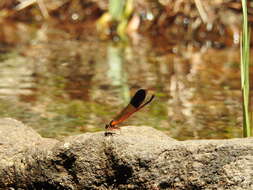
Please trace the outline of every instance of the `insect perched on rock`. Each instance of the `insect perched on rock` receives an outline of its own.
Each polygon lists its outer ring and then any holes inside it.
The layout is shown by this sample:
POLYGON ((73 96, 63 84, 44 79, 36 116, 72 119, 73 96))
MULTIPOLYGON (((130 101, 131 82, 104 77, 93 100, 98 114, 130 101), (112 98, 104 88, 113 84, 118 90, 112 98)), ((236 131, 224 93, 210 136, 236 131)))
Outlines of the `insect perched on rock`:
POLYGON ((105 130, 106 128, 107 132, 110 131, 117 129, 119 129, 119 127, 115 126, 121 123, 129 117, 134 113, 138 111, 151 102, 155 96, 152 94, 149 99, 145 102, 143 101, 148 98, 148 91, 144 89, 139 89, 132 98, 130 102, 120 113, 120 114, 115 117, 110 123, 105 126, 105 130))

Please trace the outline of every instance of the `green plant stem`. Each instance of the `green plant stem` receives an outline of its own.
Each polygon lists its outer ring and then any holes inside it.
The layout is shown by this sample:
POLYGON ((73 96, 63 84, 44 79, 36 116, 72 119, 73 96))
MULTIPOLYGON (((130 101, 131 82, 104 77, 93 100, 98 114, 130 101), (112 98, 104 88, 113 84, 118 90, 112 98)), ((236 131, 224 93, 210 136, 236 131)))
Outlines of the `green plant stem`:
POLYGON ((251 127, 249 105, 249 98, 250 100, 249 94, 250 90, 249 83, 249 63, 250 43, 250 32, 248 26, 247 7, 247 0, 242 0, 243 16, 243 30, 241 39, 241 82, 242 92, 242 96, 243 104, 242 102, 243 112, 243 133, 244 137, 248 137, 251 136, 251 127))

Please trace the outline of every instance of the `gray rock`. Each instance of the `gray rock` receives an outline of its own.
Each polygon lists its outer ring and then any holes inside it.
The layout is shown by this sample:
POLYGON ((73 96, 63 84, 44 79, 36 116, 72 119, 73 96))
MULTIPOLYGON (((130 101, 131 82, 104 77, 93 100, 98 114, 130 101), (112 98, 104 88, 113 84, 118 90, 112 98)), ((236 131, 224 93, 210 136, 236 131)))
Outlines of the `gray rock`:
POLYGON ((42 138, 32 129, 13 119, 2 119, 0 122, 0 189, 71 189, 95 189, 99 190, 108 189, 147 189, 156 190, 161 189, 198 190, 202 189, 209 190, 221 189, 236 190, 249 190, 253 189, 253 138, 222 140, 205 140, 177 141, 170 138, 161 132, 149 127, 125 127, 121 128, 120 133, 110 136, 105 136, 103 132, 91 133, 86 133, 81 135, 68 137, 62 142, 51 139, 42 138))

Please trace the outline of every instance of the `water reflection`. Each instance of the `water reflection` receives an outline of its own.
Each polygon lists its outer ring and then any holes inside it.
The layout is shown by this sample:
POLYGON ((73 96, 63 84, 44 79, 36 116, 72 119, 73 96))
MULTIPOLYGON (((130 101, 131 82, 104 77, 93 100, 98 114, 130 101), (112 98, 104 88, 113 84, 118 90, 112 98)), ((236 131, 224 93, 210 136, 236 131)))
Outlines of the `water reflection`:
POLYGON ((123 47, 118 46, 114 46, 111 44, 109 44, 107 48, 107 61, 108 67, 109 67, 107 72, 108 74, 108 76, 111 80, 111 86, 116 86, 120 87, 121 97, 124 101, 125 105, 126 104, 129 102, 130 98, 130 94, 129 87, 127 83, 127 72, 124 71, 124 59, 123 61, 124 54, 123 56, 124 51, 123 47))
MULTIPOLYGON (((19 57, 15 57, 14 59, 10 60, 9 59, 5 60, 5 59, 1 62, 0 67, 0 78, 1 76, 0 85, 0 97, 10 97, 10 96, 14 97, 21 94, 25 95, 31 94, 31 89, 34 88, 33 78, 32 75, 32 71, 30 67, 32 65, 26 64, 25 58, 19 57)), ((12 55, 15 56, 17 55, 12 55)))
POLYGON ((220 50, 208 49, 196 50, 191 47, 178 47, 177 53, 170 53, 153 48, 149 41, 144 39, 139 46, 129 46, 96 41, 58 41, 45 43, 39 42, 31 47, 29 51, 9 54, 1 59, 0 92, 1 96, 0 101, 0 116, 17 118, 32 126, 44 136, 51 137, 57 137, 82 133, 82 132, 103 130, 105 124, 109 122, 128 102, 132 93, 139 88, 150 88, 155 90, 157 95, 153 103, 124 123, 124 125, 130 124, 135 125, 149 125, 163 131, 169 135, 178 139, 207 138, 223 138, 240 137, 242 118, 240 101, 239 54, 239 49, 226 49, 220 50))
MULTIPOLYGON (((172 109, 169 112, 169 116, 175 124, 178 130, 178 135, 191 134, 192 137, 196 138, 200 138, 207 135, 211 138, 217 138, 216 131, 220 131, 225 137, 229 137, 231 131, 240 131, 240 108, 240 88, 239 67, 232 68, 226 66, 226 61, 231 59, 235 53, 234 51, 228 51, 220 57, 219 62, 213 62, 213 58, 209 57, 205 64, 202 59, 213 54, 214 52, 206 51, 203 52, 191 52, 191 57, 176 57, 174 63, 174 70, 175 74, 171 77, 171 86, 170 90, 172 98, 169 100, 169 104, 172 109), (232 84, 228 81, 227 86, 223 85, 224 80, 228 80, 229 76, 236 75, 237 76, 233 83, 237 83, 237 89, 234 91, 231 90, 232 84), (235 73, 229 72, 228 76, 224 77, 229 70, 235 73), (181 128, 178 128, 178 123, 180 123, 181 128), (227 71, 222 71, 225 67, 227 71)), ((215 52, 215 58, 218 58, 219 53, 215 52)), ((233 60, 236 60, 235 55, 233 60)))

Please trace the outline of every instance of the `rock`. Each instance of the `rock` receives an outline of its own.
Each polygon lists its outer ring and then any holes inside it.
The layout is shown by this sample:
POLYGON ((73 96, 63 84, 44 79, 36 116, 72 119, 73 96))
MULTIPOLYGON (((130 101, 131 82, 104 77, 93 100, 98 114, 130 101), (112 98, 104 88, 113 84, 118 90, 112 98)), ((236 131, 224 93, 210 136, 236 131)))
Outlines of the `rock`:
POLYGON ((26 180, 28 180, 26 176, 31 175, 29 168, 25 167, 29 164, 36 161, 36 157, 42 152, 42 156, 47 154, 57 141, 53 139, 42 138, 40 135, 31 128, 26 126, 20 122, 13 119, 8 118, 6 119, 0 119, 0 188, 6 189, 6 187, 16 187, 17 178, 22 180, 20 182, 25 181, 23 182, 27 184, 26 180))
POLYGON ((0 188, 5 189, 58 189, 62 190, 81 189, 149 189, 153 190, 164 189, 194 190, 203 189, 207 190, 218 189, 248 190, 253 189, 253 138, 222 140, 205 140, 177 141, 170 138, 161 132, 149 127, 122 127, 119 134, 105 137, 103 132, 91 133, 68 137, 61 142, 51 139, 46 139, 39 136, 35 131, 19 122, 12 119, 0 119, 0 188))

